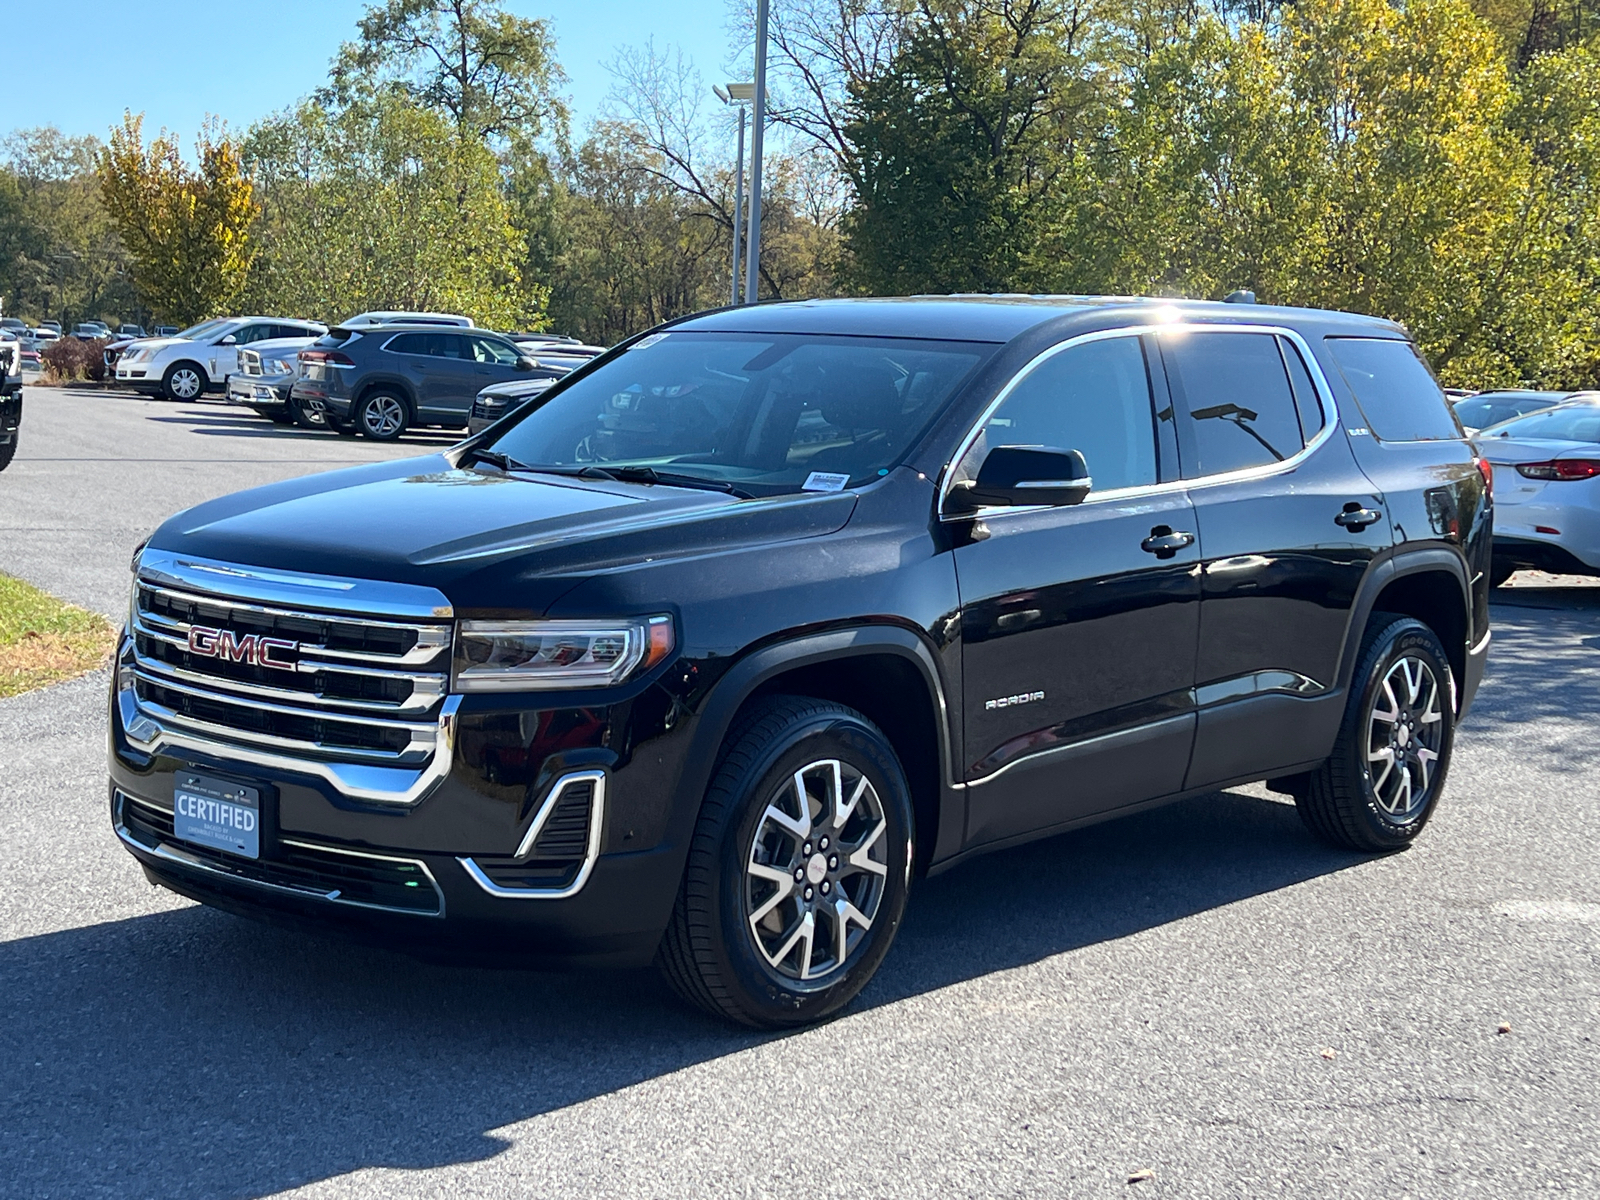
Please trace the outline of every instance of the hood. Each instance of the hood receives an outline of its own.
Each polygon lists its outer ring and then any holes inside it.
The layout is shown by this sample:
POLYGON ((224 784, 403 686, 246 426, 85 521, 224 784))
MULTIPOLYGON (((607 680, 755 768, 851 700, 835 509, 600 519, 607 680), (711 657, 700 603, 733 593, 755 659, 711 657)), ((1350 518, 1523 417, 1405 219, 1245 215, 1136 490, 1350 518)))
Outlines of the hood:
POLYGON ((244 565, 421 584, 439 588, 461 609, 488 608, 541 612, 560 595, 593 573, 624 564, 733 550, 741 546, 817 536, 842 528, 856 504, 853 493, 806 493, 744 502, 719 492, 529 475, 504 476, 491 468, 456 470, 444 455, 374 464, 276 483, 204 503, 170 518, 149 541, 153 548, 244 565))
POLYGON ((264 357, 274 353, 282 353, 288 351, 296 351, 308 347, 318 340, 316 336, 270 339, 257 341, 240 348, 257 352, 264 357))
POLYGON ((172 346, 193 344, 191 340, 174 337, 166 337, 164 338, 150 338, 136 339, 126 344, 130 348, 135 347, 156 352, 172 346))
POLYGON ((489 385, 479 391, 478 395, 485 396, 517 399, 539 394, 549 389, 556 381, 555 377, 547 376, 537 378, 522 378, 489 385))

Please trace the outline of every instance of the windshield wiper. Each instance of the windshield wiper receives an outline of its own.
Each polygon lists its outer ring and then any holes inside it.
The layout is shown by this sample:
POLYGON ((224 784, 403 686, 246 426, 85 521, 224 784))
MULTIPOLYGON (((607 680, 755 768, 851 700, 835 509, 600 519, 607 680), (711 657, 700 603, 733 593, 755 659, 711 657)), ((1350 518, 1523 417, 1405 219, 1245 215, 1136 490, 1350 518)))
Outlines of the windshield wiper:
POLYGON ((514 470, 524 470, 528 469, 526 465, 504 454, 484 448, 473 448, 462 462, 463 466, 470 462, 484 462, 497 467, 508 474, 514 470))
POLYGON ((751 499, 754 495, 730 483, 686 474, 660 471, 650 466, 640 465, 605 467, 590 465, 580 469, 577 474, 610 479, 623 482, 631 482, 716 491, 729 494, 741 499, 751 499))

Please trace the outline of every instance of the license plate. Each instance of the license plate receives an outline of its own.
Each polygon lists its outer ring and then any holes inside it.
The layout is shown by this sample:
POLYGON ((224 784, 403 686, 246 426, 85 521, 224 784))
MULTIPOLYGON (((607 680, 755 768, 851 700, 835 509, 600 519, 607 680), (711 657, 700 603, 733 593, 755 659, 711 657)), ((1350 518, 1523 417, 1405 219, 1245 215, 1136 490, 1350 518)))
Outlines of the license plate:
POLYGON ((174 832, 177 839, 257 860, 260 853, 260 794, 258 789, 203 775, 179 771, 174 778, 174 832))

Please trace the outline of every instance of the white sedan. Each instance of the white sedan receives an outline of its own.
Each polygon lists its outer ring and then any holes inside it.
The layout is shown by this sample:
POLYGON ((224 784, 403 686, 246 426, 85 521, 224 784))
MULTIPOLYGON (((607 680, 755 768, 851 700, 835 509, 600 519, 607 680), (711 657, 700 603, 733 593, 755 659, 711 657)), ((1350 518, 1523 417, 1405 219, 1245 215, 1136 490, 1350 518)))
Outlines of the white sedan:
POLYGON ((306 321, 271 317, 236 317, 203 322, 169 338, 146 339, 130 344, 115 361, 117 383, 132 389, 178 401, 197 400, 204 392, 226 390, 228 377, 238 370, 238 348, 255 342, 281 338, 316 337, 326 332, 326 326, 306 321))
POLYGON ((1495 514, 1493 583, 1497 586, 1518 569, 1531 568, 1562 574, 1600 575, 1600 398, 1588 398, 1525 415, 1482 430, 1476 439, 1481 454, 1493 465, 1495 514))

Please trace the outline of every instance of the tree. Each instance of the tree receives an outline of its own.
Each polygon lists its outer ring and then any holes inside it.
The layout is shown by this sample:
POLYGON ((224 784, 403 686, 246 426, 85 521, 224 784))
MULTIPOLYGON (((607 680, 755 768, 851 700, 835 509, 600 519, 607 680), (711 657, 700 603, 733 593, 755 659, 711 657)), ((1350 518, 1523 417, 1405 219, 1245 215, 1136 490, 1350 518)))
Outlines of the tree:
POLYGON ((250 230, 260 211, 251 182, 242 171, 237 145, 214 129, 203 130, 196 142, 197 169, 183 161, 177 142, 163 131, 146 149, 142 135, 142 118, 128 113, 99 156, 97 169, 103 203, 131 259, 133 287, 143 304, 162 320, 186 325, 229 310, 246 286, 254 253, 250 230))
POLYGON ((68 324, 87 319, 135 315, 136 301, 129 286, 127 257, 109 221, 100 194, 95 165, 101 146, 95 138, 70 138, 48 127, 13 133, 0 148, 0 292, 7 314, 39 320, 53 318, 68 324))
POLYGON ((386 87, 401 92, 416 106, 447 112, 462 141, 508 141, 524 152, 546 133, 564 139, 567 111, 556 90, 563 79, 546 22, 507 14, 499 0, 390 0, 369 8, 358 25, 358 39, 341 47, 324 100, 342 105, 386 87))
POLYGON ((501 328, 540 328, 548 290, 525 282, 517 266, 523 243, 511 219, 496 158, 479 140, 461 141, 442 115, 391 92, 332 111, 314 102, 252 128, 244 149, 265 197, 261 268, 251 286, 257 307, 335 322, 363 309, 442 310, 463 313, 486 325, 501 328))
POLYGON ((1008 290, 1038 241, 1060 178, 1076 159, 1079 141, 1098 124, 1102 87, 1093 41, 1097 30, 1089 4, 1065 0, 920 0, 886 69, 854 90, 850 119, 843 132, 849 147, 846 165, 854 202, 845 222, 853 282, 869 292, 1008 290))

